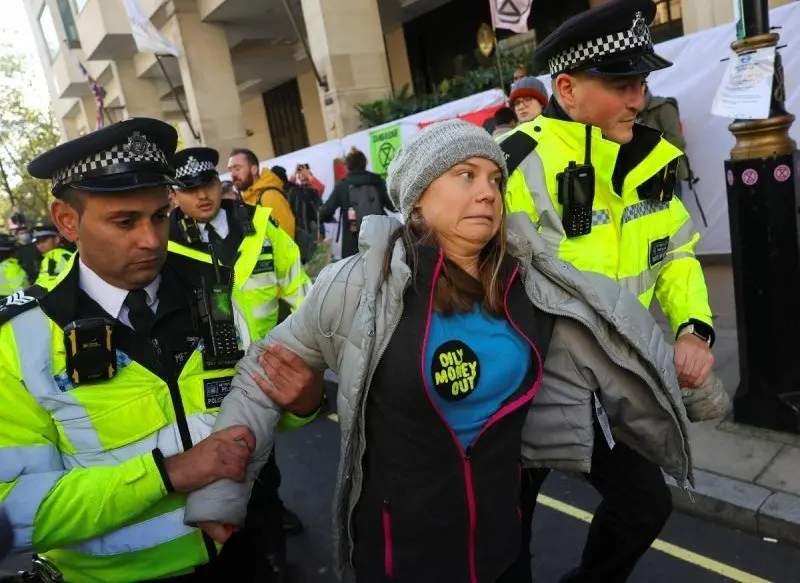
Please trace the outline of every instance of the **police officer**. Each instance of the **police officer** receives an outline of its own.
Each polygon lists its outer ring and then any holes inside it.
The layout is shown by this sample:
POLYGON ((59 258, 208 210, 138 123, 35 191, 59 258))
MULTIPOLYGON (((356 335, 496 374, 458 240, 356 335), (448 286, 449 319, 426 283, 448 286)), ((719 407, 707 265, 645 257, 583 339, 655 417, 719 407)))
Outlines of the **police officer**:
POLYGON ((18 244, 14 238, 6 234, 0 234, 0 299, 11 295, 16 291, 24 289, 28 284, 27 276, 18 259, 18 244))
MULTIPOLYGON (((278 299, 288 304, 292 311, 298 308, 310 289, 310 281, 302 267, 299 248, 270 215, 271 209, 247 205, 237 200, 222 200, 222 185, 216 169, 219 159, 219 151, 206 147, 194 147, 177 152, 173 158, 176 176, 184 185, 173 189, 173 197, 176 207, 170 216, 169 264, 199 284, 199 277, 215 278, 212 262, 217 261, 225 283, 233 282, 231 291, 238 330, 246 349, 252 340, 262 338, 278 323, 278 299), (215 249, 214 257, 210 254, 209 245, 215 249)), ((285 534, 299 534, 303 529, 300 519, 283 505, 279 497, 280 474, 273 452, 260 477, 262 512, 268 517, 283 516, 282 521, 271 518, 265 521, 267 558, 277 579, 286 571, 285 534)))
MULTIPOLYGON (((527 212, 560 258, 584 270, 604 273, 638 296, 647 307, 655 295, 677 335, 674 361, 682 387, 698 387, 710 378, 714 334, 704 275, 693 251, 699 237, 684 206, 674 195, 676 167, 682 152, 661 137, 660 133, 633 122, 644 106, 645 80, 649 74, 672 64, 654 52, 648 24, 654 19, 656 8, 652 0, 614 0, 569 19, 538 45, 535 58, 540 70, 546 67, 552 77, 553 96, 541 116, 506 135, 500 143, 508 158, 510 177, 506 193, 508 212, 527 212)), ((561 581, 618 583, 626 580, 639 559, 661 531, 671 512, 671 496, 658 467, 619 441, 607 440, 596 422, 591 470, 586 476, 603 497, 592 523, 580 567, 561 581)), ((531 580, 529 550, 534 499, 549 470, 532 470, 523 475, 523 548, 520 563, 527 572, 523 580, 531 580)), ((709 415, 723 414, 722 407, 709 415)))
MULTIPOLYGON (((183 525, 184 494, 220 479, 243 480, 246 463, 254 446, 252 434, 242 427, 210 436, 211 428, 234 371, 214 341, 208 299, 166 264, 168 234, 168 187, 178 185, 169 162, 178 139, 171 125, 152 119, 128 119, 63 144, 37 157, 27 168, 32 177, 52 179, 52 218, 59 231, 79 249, 58 282, 47 287, 34 286, 0 306, 0 498, 14 529, 16 551, 34 550, 68 581, 211 581, 250 580, 237 570, 265 570, 248 543, 249 525, 220 550, 203 532, 183 525)), ((283 407, 304 416, 314 409, 305 401, 288 399, 283 407)))
POLYGON ((52 225, 38 225, 33 228, 32 235, 32 241, 41 257, 41 263, 38 276, 34 282, 40 285, 46 287, 50 282, 55 280, 62 271, 64 271, 72 253, 60 246, 61 241, 59 231, 52 225))

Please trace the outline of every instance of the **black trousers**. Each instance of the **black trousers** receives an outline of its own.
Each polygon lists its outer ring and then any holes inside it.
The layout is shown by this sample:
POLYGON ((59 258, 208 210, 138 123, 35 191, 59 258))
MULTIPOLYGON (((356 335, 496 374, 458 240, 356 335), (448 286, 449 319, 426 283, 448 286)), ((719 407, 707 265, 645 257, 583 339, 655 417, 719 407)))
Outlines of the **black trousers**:
MULTIPOLYGON (((625 583, 639 560, 658 536, 672 512, 672 498, 659 467, 648 461, 635 451, 619 442, 611 450, 595 422, 595 438, 591 472, 583 475, 602 496, 602 501, 595 511, 585 546, 580 567, 563 577, 560 583, 625 583)), ((531 525, 538 493, 550 470, 546 469, 523 470, 521 493, 522 546, 520 556, 514 568, 516 582, 527 583, 533 581, 530 548, 532 529, 531 525)))

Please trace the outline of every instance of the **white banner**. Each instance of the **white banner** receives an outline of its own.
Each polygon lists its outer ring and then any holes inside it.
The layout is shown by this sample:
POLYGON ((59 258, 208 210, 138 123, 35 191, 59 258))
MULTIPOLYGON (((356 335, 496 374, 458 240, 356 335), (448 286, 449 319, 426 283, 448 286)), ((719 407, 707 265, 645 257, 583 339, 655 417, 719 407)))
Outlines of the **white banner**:
POLYGON ((509 30, 518 33, 523 33, 528 31, 527 21, 531 10, 532 0, 489 0, 492 20, 493 29, 500 29, 509 30))
POLYGON ((170 54, 176 57, 180 57, 180 51, 176 45, 165 36, 153 25, 137 0, 123 0, 131 27, 134 39, 139 52, 161 54, 170 54))

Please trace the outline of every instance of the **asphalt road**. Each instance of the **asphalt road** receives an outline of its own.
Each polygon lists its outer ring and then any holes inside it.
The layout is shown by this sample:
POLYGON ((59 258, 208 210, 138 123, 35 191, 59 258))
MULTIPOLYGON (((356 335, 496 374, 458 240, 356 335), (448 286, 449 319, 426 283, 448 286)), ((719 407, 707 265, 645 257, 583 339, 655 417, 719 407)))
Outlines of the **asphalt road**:
MULTIPOLYGON (((800 550, 769 542, 695 518, 675 513, 655 546, 644 556, 629 583, 720 583, 731 581, 746 583, 800 583, 800 550)), ((306 527, 305 534, 289 540, 289 560, 295 565, 293 581, 297 583, 333 583, 337 580, 333 572, 331 557, 331 503, 339 454, 339 425, 326 415, 305 428, 280 436, 277 447, 277 454, 283 477, 281 492, 285 504, 300 515, 306 527)), ((562 574, 577 564, 588 528, 586 520, 598 501, 597 495, 582 478, 555 473, 546 481, 534 521, 533 562, 537 583, 555 583, 562 574)), ((20 556, 0 564, 0 571, 23 566, 26 560, 20 556)))

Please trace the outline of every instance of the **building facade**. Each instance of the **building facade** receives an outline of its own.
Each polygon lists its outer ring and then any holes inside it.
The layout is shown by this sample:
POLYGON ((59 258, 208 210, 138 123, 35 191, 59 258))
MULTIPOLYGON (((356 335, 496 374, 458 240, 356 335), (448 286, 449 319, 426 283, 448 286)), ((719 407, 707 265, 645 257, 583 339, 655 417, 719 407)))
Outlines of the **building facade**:
MULTIPOLYGON (((358 104, 378 100, 406 86, 412 91, 427 92, 442 80, 476 64, 478 27, 490 21, 489 0, 136 0, 153 25, 180 48, 179 58, 138 52, 123 0, 23 0, 44 70, 53 108, 64 138, 70 139, 96 129, 98 113, 96 102, 79 64, 106 90, 102 115, 105 123, 137 116, 157 117, 176 125, 184 147, 203 143, 221 150, 221 165, 226 164, 226 153, 235 147, 250 147, 262 161, 359 130, 358 104)), ((659 0, 654 36, 659 41, 733 21, 733 0, 659 0)), ((608 0, 531 0, 530 36, 542 38, 571 15, 608 0)), ((769 0, 772 8, 795 0, 769 0)))

